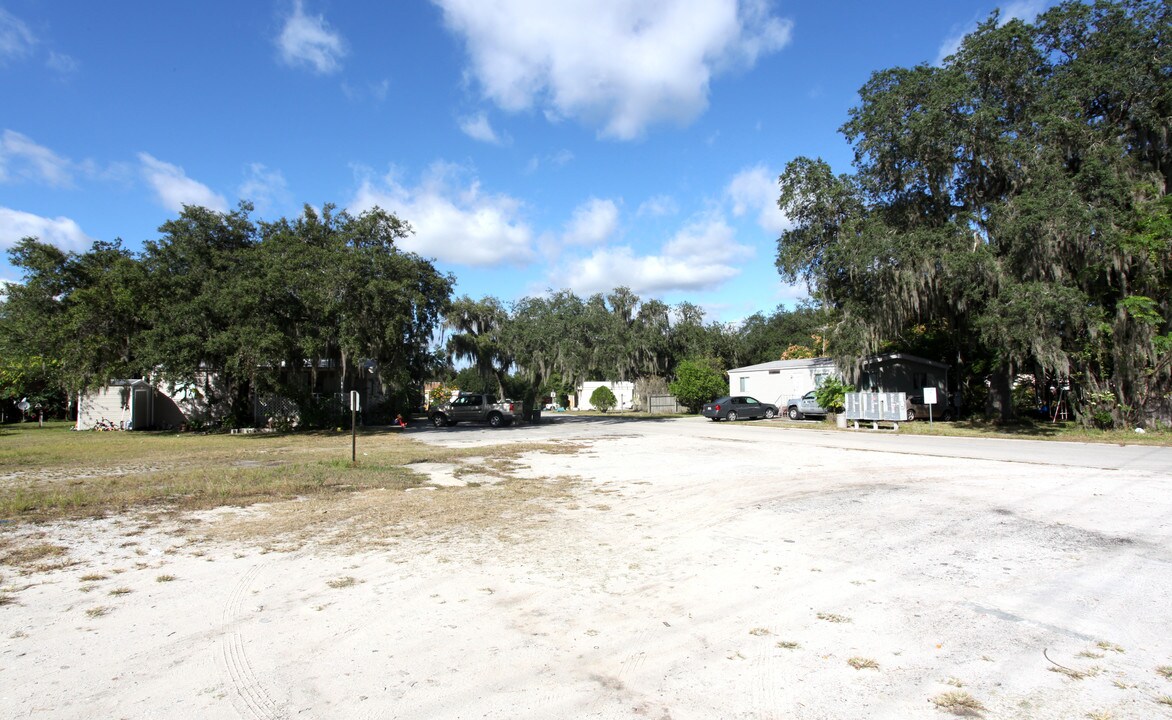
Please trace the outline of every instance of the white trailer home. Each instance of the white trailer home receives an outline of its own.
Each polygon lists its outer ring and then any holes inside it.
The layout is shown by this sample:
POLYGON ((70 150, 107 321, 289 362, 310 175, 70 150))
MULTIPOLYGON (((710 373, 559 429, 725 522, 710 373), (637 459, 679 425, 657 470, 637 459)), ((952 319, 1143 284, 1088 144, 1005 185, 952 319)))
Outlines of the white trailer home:
MULTIPOLYGON (((809 359, 775 361, 729 370, 729 395, 750 395, 761 401, 775 404, 782 409, 789 399, 799 397, 816 388, 829 376, 846 377, 829 357, 809 359)), ((937 388, 941 412, 948 397, 948 365, 904 353, 888 353, 867 358, 860 363, 860 370, 854 383, 859 391, 904 392, 910 397, 922 397, 924 388, 937 388)))
POLYGON ((798 397, 820 385, 827 377, 840 375, 833 361, 828 358, 815 358, 811 359, 780 360, 729 370, 729 395, 749 395, 760 401, 783 407, 789 398, 798 397))

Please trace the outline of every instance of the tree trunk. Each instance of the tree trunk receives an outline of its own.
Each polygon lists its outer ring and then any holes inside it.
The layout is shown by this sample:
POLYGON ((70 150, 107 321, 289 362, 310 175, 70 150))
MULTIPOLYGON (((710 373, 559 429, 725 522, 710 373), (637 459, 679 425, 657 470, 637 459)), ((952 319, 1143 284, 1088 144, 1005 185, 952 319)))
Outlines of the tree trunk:
POLYGON ((995 370, 990 377, 990 382, 985 411, 987 416, 996 417, 1002 420, 1010 420, 1014 414, 1012 392, 1013 371, 1012 362, 995 370))

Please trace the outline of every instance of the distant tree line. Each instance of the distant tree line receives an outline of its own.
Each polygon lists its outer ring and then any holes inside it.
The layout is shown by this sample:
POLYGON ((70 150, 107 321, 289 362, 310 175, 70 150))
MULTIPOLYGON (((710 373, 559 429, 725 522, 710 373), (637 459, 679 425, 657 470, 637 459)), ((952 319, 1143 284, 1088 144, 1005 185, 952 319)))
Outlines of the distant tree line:
POLYGON ((325 206, 320 212, 307 206, 299 218, 256 222, 247 203, 227 214, 189 206, 136 254, 116 242, 97 242, 86 252, 67 252, 29 237, 8 251, 9 260, 23 275, 22 283, 10 285, 0 306, 0 400, 11 406, 23 397, 60 417, 77 393, 104 386, 113 379, 145 377, 168 386, 196 386, 212 395, 206 404, 223 409, 216 421, 232 426, 253 423, 254 397, 282 396, 298 403, 304 419, 314 412, 313 375, 327 368, 341 373, 341 389, 359 388, 367 373, 376 372, 389 397, 382 414, 392 416, 421 406, 425 380, 440 380, 469 390, 488 389, 534 404, 540 396, 565 398, 583 380, 661 378, 666 384, 683 358, 701 357, 722 368, 777 358, 788 346, 809 346, 822 314, 810 307, 753 316, 739 326, 705 322, 701 309, 686 302, 672 308, 657 300, 644 301, 625 288, 583 299, 565 291, 521 299, 507 307, 496 298, 452 298, 453 277, 439 273, 430 262, 395 245, 412 230, 407 223, 379 208, 356 216, 325 206))
POLYGON ((411 229, 395 216, 378 209, 354 216, 327 205, 319 212, 307 206, 299 218, 268 223, 250 220, 250 206, 226 214, 192 206, 160 228, 161 238, 145 243, 141 253, 132 253, 117 243, 96 242, 88 252, 70 253, 28 237, 8 251, 10 262, 24 273, 23 282, 9 286, 0 309, 0 389, 9 401, 24 397, 60 412, 75 393, 106 385, 111 379, 149 377, 164 384, 199 385, 201 378, 215 377, 215 384, 204 383, 209 405, 222 407, 225 424, 251 423, 252 399, 257 393, 283 395, 307 405, 312 385, 302 377, 327 366, 341 371, 343 388, 353 387, 362 369, 375 370, 393 398, 406 405, 419 378, 433 372, 436 359, 428 347, 449 303, 453 279, 436 271, 431 262, 395 246, 411 229))

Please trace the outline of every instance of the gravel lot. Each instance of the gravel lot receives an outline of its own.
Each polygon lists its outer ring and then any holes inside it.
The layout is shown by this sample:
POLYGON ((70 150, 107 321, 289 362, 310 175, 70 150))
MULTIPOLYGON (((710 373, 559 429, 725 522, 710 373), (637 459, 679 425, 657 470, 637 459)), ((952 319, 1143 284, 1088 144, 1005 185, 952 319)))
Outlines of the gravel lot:
MULTIPOLYGON (((557 439, 582 446, 575 454, 530 454, 513 473, 532 482, 562 481, 567 490, 539 500, 543 509, 492 528, 397 537, 357 552, 303 542, 290 552, 222 538, 176 552, 166 524, 145 531, 118 519, 38 528, 45 541, 67 542, 85 562, 23 579, 5 576, 4 585, 27 583, 0 611, 0 706, 7 717, 258 718, 939 718, 959 714, 993 718, 1172 718, 1172 644, 1172 448, 978 440, 835 432, 783 421, 728 424, 692 419, 656 421, 555 417, 538 427, 408 429, 410 439, 456 447, 557 439)), ((469 476, 440 465, 426 467, 447 502, 460 502, 469 476)), ((197 518, 210 528, 259 515, 311 511, 291 503, 197 518)))

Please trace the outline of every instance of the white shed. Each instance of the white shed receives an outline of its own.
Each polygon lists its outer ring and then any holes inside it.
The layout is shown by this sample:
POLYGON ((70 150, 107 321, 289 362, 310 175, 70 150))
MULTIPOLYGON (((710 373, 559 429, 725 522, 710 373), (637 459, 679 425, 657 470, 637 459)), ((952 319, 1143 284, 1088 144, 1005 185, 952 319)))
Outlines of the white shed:
POLYGON ((781 407, 791 398, 800 396, 820 385, 827 377, 840 375, 833 361, 829 358, 815 358, 811 359, 780 360, 729 370, 729 395, 749 395, 762 402, 771 403, 781 407))
POLYGON ((155 424, 154 413, 154 389, 146 380, 137 379, 133 380, 113 380, 107 387, 94 390, 78 396, 77 430, 91 430, 100 423, 111 423, 114 428, 128 430, 149 428, 155 424))
POLYGON ((577 408, 583 410, 591 410, 596 408, 589 402, 592 394, 598 387, 608 387, 613 393, 617 401, 615 409, 623 410, 632 408, 634 404, 635 387, 633 382, 625 381, 590 381, 582 383, 578 390, 578 397, 577 408))

